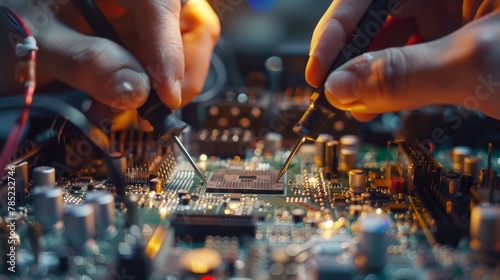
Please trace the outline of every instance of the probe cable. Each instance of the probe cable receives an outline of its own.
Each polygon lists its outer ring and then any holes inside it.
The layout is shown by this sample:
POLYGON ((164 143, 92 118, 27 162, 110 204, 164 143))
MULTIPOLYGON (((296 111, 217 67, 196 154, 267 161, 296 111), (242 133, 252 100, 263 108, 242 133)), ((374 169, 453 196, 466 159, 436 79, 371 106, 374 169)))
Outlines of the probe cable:
POLYGON ((38 49, 36 41, 21 16, 9 7, 1 7, 5 9, 4 15, 13 27, 23 36, 24 40, 16 45, 16 55, 22 59, 16 64, 15 73, 15 79, 23 84, 24 88, 23 106, 19 117, 17 121, 11 129, 0 155, 0 165, 3 169, 2 175, 4 175, 7 163, 19 144, 22 137, 23 132, 25 128, 29 113, 29 109, 31 105, 36 85, 36 52, 38 49))

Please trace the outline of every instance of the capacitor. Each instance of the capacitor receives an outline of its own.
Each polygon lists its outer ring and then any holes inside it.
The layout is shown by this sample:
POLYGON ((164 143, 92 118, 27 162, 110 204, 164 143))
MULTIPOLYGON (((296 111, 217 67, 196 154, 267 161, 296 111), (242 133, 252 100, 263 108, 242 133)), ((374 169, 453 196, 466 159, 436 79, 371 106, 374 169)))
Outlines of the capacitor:
POLYGON ((326 142, 325 151, 325 163, 326 171, 329 172, 337 173, 338 172, 339 150, 339 141, 333 140, 329 140, 331 141, 326 142))
POLYGON ((292 210, 292 215, 294 223, 302 223, 305 216, 305 212, 304 210, 300 208, 297 208, 292 210))
POLYGON ((395 194, 404 193, 404 190, 405 178, 401 177, 396 177, 392 176, 394 177, 390 177, 389 185, 388 188, 389 192, 395 194))
POLYGON ((80 205, 75 205, 64 209, 64 214, 65 234, 68 245, 76 251, 80 251, 84 250, 89 247, 93 244, 93 238, 95 235, 95 229, 94 212, 93 207, 89 204, 82 204, 80 205))
POLYGON ((181 198, 181 201, 182 205, 186 205, 185 206, 189 205, 189 204, 191 201, 191 197, 188 193, 187 195, 183 195, 181 198))
POLYGON ((354 135, 345 135, 340 138, 340 147, 341 149, 346 148, 351 148, 357 150, 359 147, 360 141, 358 136, 354 135))
POLYGON ((56 182, 55 174, 55 170, 53 167, 49 166, 38 166, 33 169, 33 186, 39 186, 43 185, 54 186, 56 182))
POLYGON ((364 170, 360 169, 351 169, 348 174, 349 178, 349 182, 350 190, 351 192, 359 194, 364 192, 365 190, 366 178, 366 174, 364 170))
POLYGON ((38 186, 33 188, 34 211, 35 217, 40 223, 44 232, 47 232, 61 229, 63 224, 62 225, 63 211, 63 193, 61 188, 52 186, 38 186))
POLYGON ((152 263, 145 253, 144 242, 141 232, 141 228, 137 225, 132 225, 126 228, 123 235, 123 240, 118 244, 117 249, 118 259, 115 268, 115 275, 126 275, 134 279, 150 279, 150 275, 152 270, 152 263))
POLYGON ((463 194, 469 194, 472 187, 474 183, 474 179, 472 175, 470 174, 463 173, 460 177, 460 192, 463 194))
POLYGON ((153 178, 148 181, 149 189, 151 191, 155 191, 156 193, 160 193, 162 192, 163 182, 160 178, 153 178))
POLYGON ((119 152, 112 152, 114 153, 110 153, 109 159, 110 157, 110 163, 112 164, 116 171, 123 173, 125 173, 127 166, 127 160, 124 154, 119 152))
POLYGON ((464 162, 465 158, 471 154, 471 150, 469 147, 463 146, 458 146, 453 148, 452 152, 453 170, 458 173, 459 173, 463 172, 464 166, 464 162))
POLYGON ((481 204, 476 206, 471 210, 470 227, 470 248, 473 250, 481 253, 500 254, 500 205, 481 204))
POLYGON ((466 156, 464 160, 463 174, 464 173, 471 174, 475 180, 476 179, 477 179, 479 175, 479 172, 481 168, 481 158, 476 156, 466 156))
POLYGON ((370 212, 364 216, 362 215, 358 221, 360 230, 359 247, 359 254, 356 261, 358 268, 364 271, 380 271, 384 266, 386 262, 385 258, 387 249, 389 242, 387 234, 390 228, 394 226, 389 216, 379 209, 375 212, 370 212))
POLYGON ((97 191, 93 192, 88 192, 84 198, 86 202, 92 205, 94 210, 95 230, 97 236, 102 236, 114 231, 115 205, 114 196, 111 192, 105 191, 97 191))
POLYGON ((281 150, 282 146, 282 141, 283 137, 282 134, 274 132, 269 132, 265 134, 264 138, 265 152, 273 154, 281 150))
POLYGON ((180 190, 178 190, 177 193, 178 198, 180 199, 184 196, 189 195, 189 194, 188 190, 182 189, 180 190))
POLYGON ((442 180, 441 184, 440 193, 442 195, 452 195, 458 191, 458 187, 460 186, 460 175, 455 172, 444 172, 442 176, 442 180))
POLYGON ((357 150, 352 148, 341 148, 340 151, 340 170, 345 171, 347 171, 356 167, 357 154, 357 150))
POLYGON ((326 142, 333 140, 332 136, 328 134, 320 134, 314 143, 315 147, 315 152, 314 161, 316 166, 324 166, 325 162, 325 152, 326 142))

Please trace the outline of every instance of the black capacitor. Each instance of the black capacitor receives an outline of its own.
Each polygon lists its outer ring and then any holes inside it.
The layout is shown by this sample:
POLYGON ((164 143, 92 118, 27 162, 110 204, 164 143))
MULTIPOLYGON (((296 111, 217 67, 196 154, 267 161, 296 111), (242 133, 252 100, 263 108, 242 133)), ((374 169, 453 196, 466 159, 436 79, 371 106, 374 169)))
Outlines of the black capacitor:
POLYGON ((303 223, 303 220, 305 216, 305 211, 303 209, 297 208, 292 210, 292 215, 294 223, 298 224, 299 223, 303 223))
POLYGON ((183 195, 181 198, 181 203, 184 205, 189 205, 189 204, 191 201, 191 197, 188 193, 187 195, 183 195))
POLYGON ((177 194, 179 199, 182 199, 183 196, 189 195, 189 192, 187 190, 183 189, 179 190, 178 189, 177 194))
POLYGON ((463 173, 465 174, 461 174, 460 179, 460 192, 463 194, 469 194, 474 182, 474 178, 473 175, 463 173))
POLYGON ((336 174, 338 173, 339 151, 339 141, 333 140, 331 140, 326 142, 325 147, 325 163, 326 171, 329 172, 336 174))

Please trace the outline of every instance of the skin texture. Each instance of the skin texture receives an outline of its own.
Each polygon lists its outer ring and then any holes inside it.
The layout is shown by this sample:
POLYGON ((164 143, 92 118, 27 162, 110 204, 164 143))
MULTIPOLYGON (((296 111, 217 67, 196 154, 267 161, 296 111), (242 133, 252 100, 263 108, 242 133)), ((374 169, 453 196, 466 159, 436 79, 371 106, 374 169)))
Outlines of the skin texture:
POLYGON ((497 47, 500 43, 500 0, 481 1, 427 0, 402 0, 386 23, 371 47, 372 51, 353 59, 330 74, 328 68, 340 51, 341 45, 352 31, 368 6, 369 0, 335 0, 331 5, 316 27, 311 44, 310 58, 306 70, 306 80, 312 85, 317 87, 326 79, 325 86, 328 101, 339 109, 351 111, 354 117, 362 121, 369 121, 379 113, 410 109, 433 104, 457 104, 479 110, 492 117, 500 119, 500 63, 500 51, 497 47), (417 35, 421 43, 407 46, 403 46, 413 35, 417 35))
MULTIPOLYGON (((137 108, 145 102, 153 85, 163 103, 172 109, 176 109, 186 104, 196 96, 202 88, 208 69, 212 52, 220 33, 219 20, 209 4, 204 0, 192 0, 183 5, 177 0, 100 0, 96 2, 125 43, 126 49, 109 40, 93 36, 89 28, 70 0, 54 0, 50 6, 50 1, 30 1, 28 6, 18 5, 10 7, 19 13, 28 24, 39 46, 37 65, 37 86, 42 89, 57 80, 84 91, 99 102, 92 106, 102 111, 104 105, 114 108, 113 114, 137 108)), ((13 44, 7 40, 0 40, 0 56, 5 63, 0 71, 0 94, 4 95, 19 94, 21 87, 13 78, 13 71, 16 61, 13 44)), ((13 33, 6 21, 2 16, 0 22, 0 32, 5 36, 13 33)))

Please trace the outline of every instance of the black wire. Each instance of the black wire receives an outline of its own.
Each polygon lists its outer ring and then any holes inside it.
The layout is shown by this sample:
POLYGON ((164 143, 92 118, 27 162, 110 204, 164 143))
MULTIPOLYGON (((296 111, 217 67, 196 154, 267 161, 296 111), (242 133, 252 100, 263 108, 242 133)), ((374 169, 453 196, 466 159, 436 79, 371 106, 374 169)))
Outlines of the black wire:
POLYGON ((85 19, 95 34, 100 37, 109 39, 122 46, 125 47, 124 43, 111 25, 108 21, 104 15, 95 4, 94 0, 74 0, 73 2, 82 15, 85 19))

